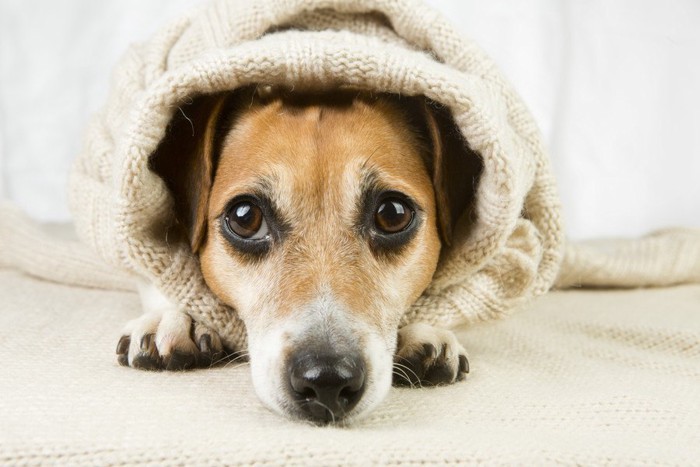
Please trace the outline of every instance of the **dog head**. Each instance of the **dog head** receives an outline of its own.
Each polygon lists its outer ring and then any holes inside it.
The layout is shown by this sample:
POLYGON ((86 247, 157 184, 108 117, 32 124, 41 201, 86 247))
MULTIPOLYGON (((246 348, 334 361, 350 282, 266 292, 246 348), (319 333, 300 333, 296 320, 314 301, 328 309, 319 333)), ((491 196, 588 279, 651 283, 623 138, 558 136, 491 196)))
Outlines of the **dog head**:
POLYGON ((391 386, 393 357, 400 317, 429 285, 439 260, 442 245, 449 244, 455 218, 467 207, 473 187, 469 178, 450 176, 467 171, 468 158, 454 148, 464 146, 456 132, 441 131, 440 119, 450 119, 420 99, 342 91, 331 93, 265 93, 248 88, 229 95, 204 97, 184 111, 186 118, 172 124, 169 138, 158 150, 182 155, 155 158, 155 169, 164 177, 175 197, 178 217, 187 229, 193 252, 199 254, 203 276, 214 294, 238 312, 247 327, 253 383, 260 398, 274 410, 294 417, 325 421, 354 418, 381 402, 391 386))

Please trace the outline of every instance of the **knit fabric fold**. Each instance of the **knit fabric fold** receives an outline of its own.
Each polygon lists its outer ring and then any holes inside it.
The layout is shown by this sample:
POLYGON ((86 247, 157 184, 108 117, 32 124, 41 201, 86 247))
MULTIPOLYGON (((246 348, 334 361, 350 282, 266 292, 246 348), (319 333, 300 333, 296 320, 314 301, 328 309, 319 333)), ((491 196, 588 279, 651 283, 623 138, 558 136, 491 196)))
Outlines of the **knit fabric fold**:
MULTIPOLYGON (((149 169, 149 159, 163 139, 173 116, 199 96, 229 91, 252 84, 280 85, 292 89, 331 89, 343 87, 426 98, 448 110, 465 143, 481 158, 482 172, 478 182, 472 223, 457 226, 453 245, 444 251, 431 285, 403 317, 403 324, 419 321, 445 326, 502 316, 521 302, 550 290, 560 269, 564 247, 559 200, 550 166, 537 125, 523 103, 493 63, 473 42, 460 36, 444 17, 417 0, 219 0, 198 9, 161 29, 150 41, 131 47, 114 71, 109 99, 87 130, 85 149, 77 158, 69 185, 69 197, 79 237, 104 260, 121 271, 148 279, 193 317, 218 331, 229 348, 245 347, 245 328, 234 311, 220 302, 205 285, 197 260, 186 243, 168 240, 166 231, 174 220, 172 198, 163 180, 149 169)), ((697 280, 697 262, 668 267, 660 274, 630 275, 629 281, 603 274, 608 257, 585 254, 575 247, 569 247, 560 285, 629 285, 640 280, 643 285, 697 280)), ((670 263, 690 252, 697 255, 700 235, 689 233, 670 263)), ((612 258, 619 274, 633 273, 623 265, 636 250, 612 258)), ((655 254, 673 237, 658 238, 655 254)), ((639 266, 654 271, 654 257, 639 266)))
POLYGON ((172 199, 162 180, 149 169, 149 158, 165 135, 168 124, 179 107, 202 95, 233 90, 251 84, 283 85, 288 88, 332 89, 340 86, 412 96, 421 95, 448 109, 468 146, 482 158, 483 170, 478 186, 474 224, 459 230, 453 246, 445 253, 429 289, 405 315, 403 322, 424 321, 445 325, 498 316, 522 301, 551 288, 561 259, 563 240, 556 189, 538 129, 522 102, 478 46, 460 36, 437 12, 414 0, 350 0, 259 1, 227 0, 214 2, 165 27, 147 43, 132 47, 115 71, 110 99, 88 130, 86 148, 77 161, 70 185, 70 199, 79 235, 111 264, 149 279, 194 317, 219 331, 229 346, 240 347, 245 341, 245 329, 234 312, 219 302, 205 286, 196 260, 185 243, 168 243, 163 233, 172 219, 172 199))

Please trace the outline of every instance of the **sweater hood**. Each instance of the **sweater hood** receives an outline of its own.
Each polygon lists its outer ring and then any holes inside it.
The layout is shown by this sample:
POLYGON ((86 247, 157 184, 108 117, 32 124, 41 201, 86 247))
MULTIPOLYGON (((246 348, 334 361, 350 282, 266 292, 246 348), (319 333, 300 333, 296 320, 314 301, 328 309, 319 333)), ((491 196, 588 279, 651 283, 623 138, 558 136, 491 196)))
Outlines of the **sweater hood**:
POLYGON ((124 270, 147 278, 193 317, 218 331, 229 348, 245 346, 245 328, 234 311, 220 302, 205 285, 197 259, 184 242, 169 242, 163 227, 173 223, 173 199, 163 180, 148 165, 179 107, 203 95, 229 91, 253 84, 326 88, 343 87, 428 98, 447 110, 469 149, 479 156, 483 168, 477 184, 473 223, 457 226, 452 245, 444 251, 430 286, 402 318, 402 324, 419 321, 446 327, 501 316, 522 301, 547 291, 554 282, 561 259, 563 241, 557 193, 538 128, 523 103, 492 62, 473 42, 460 36, 442 16, 417 0, 223 0, 208 4, 165 27, 148 42, 133 46, 115 69, 109 101, 89 126, 84 152, 77 159, 70 182, 70 199, 78 233, 102 258, 124 270))

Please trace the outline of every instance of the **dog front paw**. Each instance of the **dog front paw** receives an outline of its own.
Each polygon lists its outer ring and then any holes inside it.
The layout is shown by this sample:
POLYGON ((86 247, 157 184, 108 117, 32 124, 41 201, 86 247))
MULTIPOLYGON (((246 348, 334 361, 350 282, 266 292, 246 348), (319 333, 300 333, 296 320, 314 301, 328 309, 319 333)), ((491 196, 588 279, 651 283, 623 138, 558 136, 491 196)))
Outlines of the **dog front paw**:
POLYGON ((440 329, 421 323, 415 323, 399 329, 397 350, 394 359, 393 384, 400 386, 415 386, 448 384, 463 380, 469 371, 469 365, 466 352, 455 336, 451 331, 440 329))
POLYGON ((196 323, 186 314, 177 310, 167 310, 148 313, 127 323, 116 349, 118 361, 121 365, 146 370, 183 370, 195 368, 207 367, 224 359, 225 353, 220 339, 217 333, 203 325, 196 323))

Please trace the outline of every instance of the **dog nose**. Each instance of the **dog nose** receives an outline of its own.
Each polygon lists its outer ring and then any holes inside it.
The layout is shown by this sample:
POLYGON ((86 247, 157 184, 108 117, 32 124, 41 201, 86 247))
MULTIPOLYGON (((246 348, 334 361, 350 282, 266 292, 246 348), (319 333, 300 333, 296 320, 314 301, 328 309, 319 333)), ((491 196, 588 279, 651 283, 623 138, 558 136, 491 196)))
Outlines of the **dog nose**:
POLYGON ((324 422, 337 421, 350 411, 359 401, 363 393, 365 380, 365 368, 363 359, 356 355, 345 356, 319 355, 314 353, 300 356, 291 360, 289 372, 292 396, 300 409, 313 420, 324 422))

